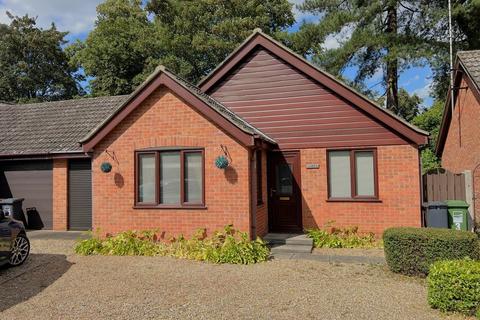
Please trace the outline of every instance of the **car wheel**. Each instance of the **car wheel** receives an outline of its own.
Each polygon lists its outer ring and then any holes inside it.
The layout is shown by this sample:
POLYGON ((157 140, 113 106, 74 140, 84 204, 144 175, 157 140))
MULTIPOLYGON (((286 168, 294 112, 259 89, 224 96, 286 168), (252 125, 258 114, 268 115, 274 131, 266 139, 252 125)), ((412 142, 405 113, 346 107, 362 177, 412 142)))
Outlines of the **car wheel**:
POLYGON ((28 239, 25 235, 21 234, 15 238, 10 256, 9 263, 12 266, 18 266, 25 262, 25 261, 29 255, 30 249, 30 244, 28 239))

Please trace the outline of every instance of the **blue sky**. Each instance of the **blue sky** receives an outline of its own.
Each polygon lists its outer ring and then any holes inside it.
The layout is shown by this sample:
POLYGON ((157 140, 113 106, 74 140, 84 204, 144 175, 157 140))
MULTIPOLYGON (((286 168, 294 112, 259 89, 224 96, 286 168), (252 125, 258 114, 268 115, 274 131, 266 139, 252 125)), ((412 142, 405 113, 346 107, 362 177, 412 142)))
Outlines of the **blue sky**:
MULTIPOLYGON (((10 21, 4 12, 8 11, 16 15, 22 15, 27 14, 38 17, 37 22, 40 27, 49 27, 53 21, 59 30, 71 32, 66 39, 72 41, 78 39, 84 40, 88 33, 93 27, 96 15, 96 6, 103 0, 0 0, 0 23, 7 23, 10 21)), ((405 71, 400 75, 399 86, 405 88, 408 92, 418 94, 424 101, 426 108, 432 104, 431 92, 430 88, 431 84, 431 70, 427 67, 416 67, 405 71)), ((290 29, 295 31, 303 20, 311 21, 315 21, 318 17, 307 15, 295 9, 295 15, 298 22, 290 29)), ((330 37, 323 46, 327 47, 336 47, 343 37, 348 37, 348 29, 337 37, 330 37)), ((379 85, 373 86, 381 80, 382 74, 380 70, 372 78, 367 81, 367 85, 371 86, 379 92, 384 91, 379 85)), ((355 72, 354 68, 350 68, 345 71, 344 77, 353 78, 355 72)), ((289 0, 296 5, 304 0, 289 0)))

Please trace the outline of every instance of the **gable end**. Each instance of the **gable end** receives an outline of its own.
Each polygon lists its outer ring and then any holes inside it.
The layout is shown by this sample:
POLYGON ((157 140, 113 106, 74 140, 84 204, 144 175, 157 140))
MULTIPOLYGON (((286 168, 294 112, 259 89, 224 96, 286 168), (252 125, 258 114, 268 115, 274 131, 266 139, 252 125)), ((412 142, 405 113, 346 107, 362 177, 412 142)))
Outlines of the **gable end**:
MULTIPOLYGON (((384 129, 397 136, 395 140, 384 141, 384 144, 399 144, 401 140, 405 140, 401 143, 412 143, 416 145, 426 144, 428 140, 428 133, 417 128, 382 108, 337 80, 332 76, 320 70, 304 59, 263 33, 257 31, 208 76, 200 82, 199 86, 205 92, 211 94, 241 116, 245 116, 239 110, 234 108, 232 102, 227 99, 235 99, 234 97, 223 100, 219 92, 227 83, 229 78, 243 66, 249 68, 245 63, 255 52, 264 51, 275 57, 284 64, 284 68, 292 70, 310 80, 310 84, 302 89, 310 90, 315 84, 320 88, 338 100, 342 100, 353 106, 360 112, 369 117, 384 129)), ((262 72, 268 72, 268 64, 264 66, 260 63, 256 63, 259 78, 262 72)), ((277 79, 269 78, 263 80, 263 85, 269 85, 274 89, 277 79)), ((251 123, 274 138, 276 137, 256 122, 251 123)), ((280 76, 281 72, 288 73, 288 70, 278 70, 276 76, 280 76)), ((294 93, 296 98, 300 97, 302 92, 294 93)), ((378 140, 372 136, 367 139, 378 140)), ((277 96, 287 94, 279 92, 277 96)), ((307 85, 299 81, 299 85, 307 85)), ((373 144, 371 141, 363 144, 373 144)), ((358 143, 351 143, 358 146, 358 143)), ((250 89, 254 90, 251 85, 250 89)))

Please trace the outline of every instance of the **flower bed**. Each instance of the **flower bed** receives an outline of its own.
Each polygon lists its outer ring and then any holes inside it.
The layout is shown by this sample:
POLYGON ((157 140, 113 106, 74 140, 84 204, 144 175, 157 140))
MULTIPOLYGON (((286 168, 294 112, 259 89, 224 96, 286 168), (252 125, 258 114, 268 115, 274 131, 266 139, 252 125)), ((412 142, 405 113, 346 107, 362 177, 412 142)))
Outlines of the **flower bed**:
POLYGON ((155 231, 128 231, 112 236, 103 239, 97 236, 84 240, 78 242, 75 248, 75 252, 82 255, 123 255, 146 256, 165 256, 218 263, 245 264, 251 264, 266 261, 270 253, 266 243, 260 239, 250 240, 247 234, 242 232, 237 231, 231 226, 226 226, 223 231, 215 232, 212 237, 208 238, 204 236, 205 230, 200 230, 191 239, 187 239, 182 236, 171 239, 167 242, 158 241, 157 234, 155 231))
POLYGON ((362 235, 358 233, 358 227, 355 226, 347 228, 341 228, 331 227, 327 225, 324 229, 310 229, 306 230, 307 236, 313 239, 315 248, 371 248, 379 246, 373 233, 362 235))

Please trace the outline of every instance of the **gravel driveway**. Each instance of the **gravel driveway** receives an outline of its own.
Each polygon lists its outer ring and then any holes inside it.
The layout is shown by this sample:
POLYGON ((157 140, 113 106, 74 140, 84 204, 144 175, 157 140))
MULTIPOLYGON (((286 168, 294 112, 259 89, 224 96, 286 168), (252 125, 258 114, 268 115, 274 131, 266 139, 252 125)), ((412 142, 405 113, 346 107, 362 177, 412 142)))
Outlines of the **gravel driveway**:
POLYGON ((334 264, 316 261, 294 260, 278 260, 251 266, 216 265, 158 257, 109 257, 101 256, 83 257, 74 255, 72 251, 74 240, 62 239, 32 239, 32 254, 29 262, 18 268, 0 269, 0 319, 288 319, 464 319, 459 316, 446 317, 428 307, 424 281, 391 274, 385 267, 355 264, 334 264))

